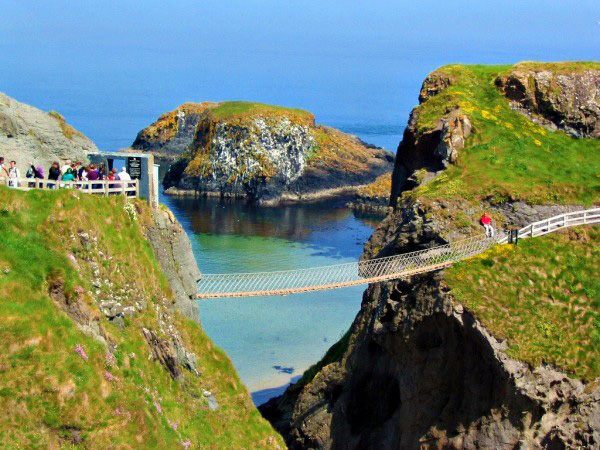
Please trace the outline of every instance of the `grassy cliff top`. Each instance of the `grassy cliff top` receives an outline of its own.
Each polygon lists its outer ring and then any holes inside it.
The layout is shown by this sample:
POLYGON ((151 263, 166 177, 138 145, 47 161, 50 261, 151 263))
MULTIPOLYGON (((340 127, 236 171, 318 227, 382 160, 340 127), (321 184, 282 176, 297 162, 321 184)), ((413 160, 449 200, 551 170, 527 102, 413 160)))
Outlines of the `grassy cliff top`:
POLYGON ((0 355, 0 448, 76 446, 98 448, 179 448, 190 443, 193 447, 228 448, 261 448, 283 443, 255 410, 228 357, 210 341, 198 325, 171 311, 166 305, 172 301, 172 295, 148 241, 144 238, 144 228, 153 220, 144 202, 135 202, 136 221, 121 196, 101 198, 70 190, 21 192, 0 186, 0 232, 3 236, 0 248, 0 338, 4 349, 0 355), (175 381, 158 361, 154 360, 142 332, 143 328, 155 330, 161 338, 166 338, 160 327, 164 320, 177 329, 187 350, 196 354, 199 376, 183 368, 181 378, 175 381), (120 325, 105 318, 96 299, 110 292, 121 297, 119 302, 145 305, 120 325), (85 334, 71 315, 94 317, 85 334), (209 410, 204 391, 212 391, 220 405, 216 411, 209 410), (89 329, 97 328, 111 349, 89 335, 89 329), (80 237, 84 231, 90 240, 85 246, 80 237), (92 283, 97 276, 102 286, 92 283))
POLYGON ((309 125, 314 125, 314 115, 306 110, 299 109, 253 102, 239 101, 227 101, 219 103, 219 105, 211 110, 212 115, 218 120, 239 120, 259 118, 274 118, 287 117, 293 122, 309 125))
POLYGON ((471 310, 487 329, 496 336, 507 340, 509 356, 537 365, 541 363, 552 364, 580 378, 592 380, 600 375, 600 280, 597 275, 600 265, 600 226, 575 228, 532 239, 520 240, 517 246, 505 245, 497 246, 482 254, 457 264, 447 270, 445 278, 455 298, 471 310))
POLYGON ((478 201, 486 197, 501 201, 509 198, 542 204, 559 203, 575 203, 587 205, 597 202, 600 198, 600 140, 588 138, 574 138, 561 131, 550 131, 510 107, 508 100, 495 85, 496 78, 518 68, 542 68, 561 72, 600 67, 598 63, 523 63, 515 66, 451 65, 442 68, 433 73, 450 80, 450 85, 434 96, 429 98, 416 108, 418 116, 416 124, 417 133, 421 134, 434 129, 443 116, 457 108, 468 117, 472 124, 474 132, 466 139, 465 148, 459 152, 458 164, 452 165, 433 181, 418 188, 412 195, 422 196, 430 198, 464 199, 478 201))

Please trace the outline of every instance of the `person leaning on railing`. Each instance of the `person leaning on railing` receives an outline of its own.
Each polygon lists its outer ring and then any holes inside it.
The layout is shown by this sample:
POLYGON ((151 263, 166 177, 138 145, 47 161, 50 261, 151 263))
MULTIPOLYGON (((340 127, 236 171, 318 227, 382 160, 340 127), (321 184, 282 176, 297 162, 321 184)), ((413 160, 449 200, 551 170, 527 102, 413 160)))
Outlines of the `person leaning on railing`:
MULTIPOLYGON (((71 182, 75 180, 75 173, 74 169, 72 164, 72 166, 66 169, 62 176, 62 181, 71 182)), ((68 185, 64 185, 64 187, 68 187, 68 185)))
MULTIPOLYGON (((39 166, 35 167, 33 163, 31 162, 25 176, 29 179, 44 179, 43 169, 39 166)), ((37 184, 35 181, 33 182, 29 182, 28 185, 31 188, 35 188, 37 184)), ((39 187, 42 187, 42 184, 40 183, 39 187)))
MULTIPOLYGON (((49 169, 48 181, 49 180, 58 181, 61 175, 61 172, 59 162, 54 161, 49 169)), ((53 189, 57 186, 53 183, 48 183, 48 188, 53 189)))
MULTIPOLYGON (((126 170, 127 169, 123 166, 121 170, 117 175, 117 179, 124 182, 131 181, 132 181, 131 177, 126 170)), ((122 183, 124 184, 126 188, 127 188, 134 186, 130 183, 122 183)), ((126 195, 132 195, 132 192, 128 191, 126 195)))

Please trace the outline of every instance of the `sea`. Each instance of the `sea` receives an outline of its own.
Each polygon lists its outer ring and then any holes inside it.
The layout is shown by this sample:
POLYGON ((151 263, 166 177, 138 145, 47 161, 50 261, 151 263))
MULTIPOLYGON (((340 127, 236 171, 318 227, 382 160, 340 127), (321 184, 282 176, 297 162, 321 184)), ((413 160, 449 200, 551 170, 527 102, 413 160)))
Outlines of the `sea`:
MULTIPOLYGON (((599 57, 598 51, 585 53, 568 46, 534 48, 498 43, 493 48, 449 39, 445 45, 425 46, 398 45, 394 52, 346 51, 330 54, 311 48, 303 52, 207 52, 191 56, 176 50, 158 54, 149 48, 118 55, 80 52, 77 61, 45 55, 19 55, 6 51, 0 69, 0 91, 18 100, 45 110, 56 110, 106 152, 131 146, 137 133, 164 113, 187 101, 247 100, 303 108, 314 113, 317 122, 357 135, 366 142, 395 151, 399 143, 411 109, 416 105, 420 86, 425 76, 437 67, 450 63, 509 63, 525 59, 552 60, 599 57)), ((335 202, 327 202, 279 207, 257 207, 233 200, 171 198, 163 195, 160 200, 171 208, 189 235, 200 271, 207 273, 221 273, 277 270, 319 266, 354 261, 360 256, 364 244, 381 218, 356 213, 335 202)), ((202 324, 209 336, 226 351, 258 405, 281 392, 289 382, 296 379, 345 333, 360 309, 363 286, 279 297, 209 300, 199 301, 202 324)))

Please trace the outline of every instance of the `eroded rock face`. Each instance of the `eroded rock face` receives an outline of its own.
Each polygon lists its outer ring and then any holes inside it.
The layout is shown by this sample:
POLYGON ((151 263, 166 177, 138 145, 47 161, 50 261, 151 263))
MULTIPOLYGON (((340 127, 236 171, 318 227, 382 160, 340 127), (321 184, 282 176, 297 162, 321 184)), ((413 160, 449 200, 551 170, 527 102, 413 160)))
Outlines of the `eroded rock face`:
POLYGON ((14 159, 22 172, 23 176, 28 164, 32 162, 47 171, 52 162, 67 159, 85 162, 89 153, 95 153, 99 151, 92 141, 66 123, 58 113, 49 114, 29 105, 17 101, 0 92, 0 156, 4 156, 7 162, 14 159))
MULTIPOLYGON (((371 285, 364 294, 361 309, 352 326, 348 348, 340 360, 326 366, 305 386, 291 386, 283 396, 270 401, 260 409, 285 437, 290 448, 352 449, 411 448, 586 448, 596 446, 600 438, 600 385, 583 383, 545 365, 534 369, 505 355, 506 343, 489 334, 472 313, 456 302, 444 282, 442 271, 400 280, 371 285)), ((436 223, 428 219, 427 211, 418 205, 406 204, 385 220, 367 245, 365 257, 415 250, 429 246, 432 240, 442 242, 446 240, 436 223)))
POLYGON ((438 94, 445 89, 451 85, 453 81, 448 75, 441 72, 435 71, 427 76, 424 81, 421 87, 419 97, 419 103, 423 103, 430 98, 438 94))
POLYGON ((145 230, 148 239, 152 247, 163 272, 168 280, 174 296, 174 307, 190 319, 200 322, 199 312, 195 297, 197 293, 197 282, 200 278, 200 273, 193 253, 188 235, 169 209, 157 209, 152 212, 154 223, 145 230))
POLYGON ((403 138, 397 149, 394 170, 392 178, 392 187, 390 203, 394 207, 401 191, 414 188, 415 184, 409 180, 411 174, 420 169, 424 169, 430 174, 430 178, 450 165, 458 163, 460 152, 464 149, 466 139, 471 135, 473 128, 467 115, 458 108, 442 116, 435 127, 424 132, 418 131, 417 124, 419 111, 415 108, 411 113, 408 125, 404 132, 403 138))
POLYGON ((306 125, 296 124, 285 118, 267 121, 258 117, 247 124, 216 123, 208 136, 200 135, 193 146, 198 147, 204 144, 202 140, 207 139, 209 151, 203 165, 196 170, 190 167, 178 183, 179 188, 197 190, 208 192, 221 192, 254 198, 261 198, 286 187, 298 179, 304 171, 308 158, 316 144, 313 136, 306 125))
POLYGON ((496 81, 497 86, 504 92, 514 108, 522 110, 541 124, 562 129, 576 136, 600 137, 600 70, 583 70, 567 72, 559 72, 541 69, 529 68, 525 65, 521 68, 518 67, 505 76, 498 77, 496 81))
POLYGON ((190 103, 185 103, 175 110, 164 114, 153 124, 139 132, 131 147, 137 150, 152 152, 157 157, 166 160, 174 161, 183 153, 187 150, 190 144, 194 139, 196 132, 196 128, 203 115, 204 111, 213 108, 219 104, 212 102, 205 102, 200 104, 190 103))

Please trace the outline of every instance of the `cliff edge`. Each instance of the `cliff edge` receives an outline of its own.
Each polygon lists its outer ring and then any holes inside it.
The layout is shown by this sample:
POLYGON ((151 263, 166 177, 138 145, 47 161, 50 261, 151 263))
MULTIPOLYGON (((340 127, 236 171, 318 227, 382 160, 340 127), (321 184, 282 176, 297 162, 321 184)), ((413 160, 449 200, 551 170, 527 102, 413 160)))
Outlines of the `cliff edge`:
POLYGON ((200 327, 196 303, 191 299, 198 268, 181 267, 193 259, 185 233, 168 210, 152 211, 144 201, 113 197, 98 197, 72 190, 24 192, 0 186, 0 231, 3 237, 0 254, 0 337, 5 347, 0 354, 0 395, 3 407, 0 413, 0 447, 96 448, 187 448, 201 446, 220 448, 282 448, 282 440, 259 415, 227 356, 211 342, 200 327))
MULTIPOLYGON (((262 412, 284 436, 289 448, 592 448, 600 443, 600 306, 598 302, 599 233, 597 227, 574 229, 522 242, 517 246, 499 246, 446 270, 372 285, 365 291, 361 309, 347 334, 285 394, 260 407, 262 412)), ((600 204, 600 142, 595 137, 597 96, 582 97, 580 85, 597 86, 600 79, 600 65, 593 63, 529 63, 512 66, 446 66, 427 76, 397 154, 391 196, 395 210, 384 219, 365 246, 363 258, 387 256, 426 248, 482 233, 477 220, 485 210, 492 215, 496 227, 522 226, 552 215, 600 204), (512 93, 512 77, 522 79, 526 70, 527 88, 537 103, 518 101, 512 93), (547 91, 543 80, 553 80, 557 87, 547 91)))

